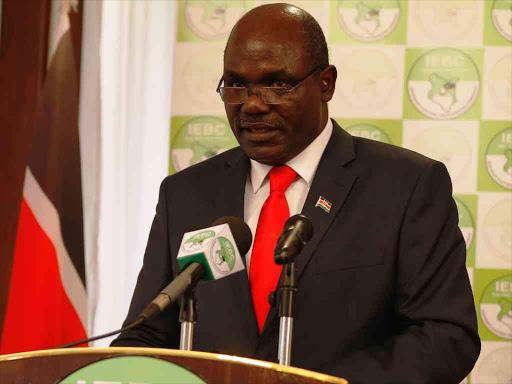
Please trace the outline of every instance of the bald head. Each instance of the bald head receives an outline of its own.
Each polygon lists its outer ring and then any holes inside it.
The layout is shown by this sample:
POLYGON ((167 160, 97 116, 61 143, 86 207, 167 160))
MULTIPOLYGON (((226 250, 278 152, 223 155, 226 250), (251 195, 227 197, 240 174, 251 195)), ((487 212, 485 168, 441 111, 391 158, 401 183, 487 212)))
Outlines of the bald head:
POLYGON ((304 49, 304 53, 310 62, 311 68, 320 67, 326 68, 329 64, 327 44, 322 30, 317 21, 308 13, 302 9, 289 4, 279 3, 263 5, 255 8, 246 13, 237 23, 234 27, 228 40, 224 54, 224 58, 229 45, 235 40, 235 44, 240 44, 240 40, 251 39, 256 42, 264 36, 267 38, 270 31, 285 44, 287 39, 293 41, 302 40, 304 49))
POLYGON ((337 72, 335 67, 328 64, 327 48, 322 31, 317 22, 308 13, 297 7, 285 4, 269 4, 251 10, 239 20, 232 31, 225 50, 223 76, 220 84, 224 83, 223 90, 229 90, 243 96, 238 100, 224 100, 226 113, 231 127, 243 151, 252 159, 261 163, 271 165, 285 164, 304 150, 322 131, 327 124, 328 116, 327 104, 333 96, 337 72))

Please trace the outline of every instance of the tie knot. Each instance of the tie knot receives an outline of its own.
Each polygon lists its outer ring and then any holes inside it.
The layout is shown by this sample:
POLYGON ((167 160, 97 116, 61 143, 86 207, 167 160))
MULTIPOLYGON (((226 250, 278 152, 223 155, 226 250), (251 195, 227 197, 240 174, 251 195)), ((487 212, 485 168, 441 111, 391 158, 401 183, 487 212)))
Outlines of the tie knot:
POLYGON ((291 168, 287 166, 278 166, 272 168, 269 173, 270 185, 270 192, 277 191, 283 193, 287 190, 290 185, 297 177, 297 173, 291 168))

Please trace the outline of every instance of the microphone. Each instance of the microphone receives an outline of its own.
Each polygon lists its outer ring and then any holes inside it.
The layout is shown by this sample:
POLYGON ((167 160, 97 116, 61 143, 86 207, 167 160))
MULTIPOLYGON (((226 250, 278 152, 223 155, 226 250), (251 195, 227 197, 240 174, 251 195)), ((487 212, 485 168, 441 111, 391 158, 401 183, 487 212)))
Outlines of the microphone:
POLYGON ((184 294, 189 287, 194 285, 200 280, 216 280, 245 269, 241 257, 247 253, 252 243, 252 234, 248 225, 240 217, 226 216, 216 220, 211 227, 190 232, 184 234, 177 257, 177 261, 182 270, 179 275, 164 288, 160 293, 144 310, 139 317, 145 320, 154 317, 184 294))
POLYGON ((313 236, 313 226, 310 220, 305 215, 297 214, 290 217, 285 223, 283 231, 279 237, 274 252, 274 259, 276 264, 280 265, 292 262, 303 247, 313 236))
POLYGON ((169 305, 184 294, 187 289, 201 279, 208 280, 213 280, 221 278, 244 269, 241 255, 247 254, 252 242, 252 234, 247 224, 241 218, 228 216, 217 219, 213 224, 212 227, 192 232, 186 233, 183 238, 178 255, 178 263, 184 270, 148 305, 137 319, 124 327, 115 331, 62 345, 54 348, 67 348, 77 345, 97 340, 126 331, 139 325, 148 319, 157 315, 169 305))

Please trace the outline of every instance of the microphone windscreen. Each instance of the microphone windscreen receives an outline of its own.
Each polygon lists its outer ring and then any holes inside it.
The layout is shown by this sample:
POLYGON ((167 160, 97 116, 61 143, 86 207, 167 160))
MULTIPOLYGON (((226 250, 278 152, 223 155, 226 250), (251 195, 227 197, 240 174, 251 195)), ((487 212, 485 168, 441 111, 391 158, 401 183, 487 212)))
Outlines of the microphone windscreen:
POLYGON ((292 227, 295 226, 300 226, 301 241, 308 242, 312 237, 314 232, 313 225, 310 219, 305 216, 301 214, 297 214, 290 217, 285 223, 283 233, 284 233, 292 227))
POLYGON ((233 216, 226 216, 218 219, 211 225, 214 226, 225 224, 228 224, 235 241, 240 254, 243 257, 247 253, 251 246, 253 237, 251 231, 249 227, 241 218, 233 216))

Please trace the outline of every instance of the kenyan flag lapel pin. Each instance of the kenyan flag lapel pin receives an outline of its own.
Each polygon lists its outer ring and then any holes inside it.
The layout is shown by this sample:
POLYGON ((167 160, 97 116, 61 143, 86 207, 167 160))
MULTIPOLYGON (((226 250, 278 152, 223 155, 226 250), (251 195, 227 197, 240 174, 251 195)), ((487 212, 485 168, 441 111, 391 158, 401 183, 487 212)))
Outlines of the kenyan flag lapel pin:
POLYGON ((326 212, 329 213, 331 209, 332 205, 327 199, 321 196, 320 196, 315 206, 316 207, 318 207, 322 209, 326 212))

